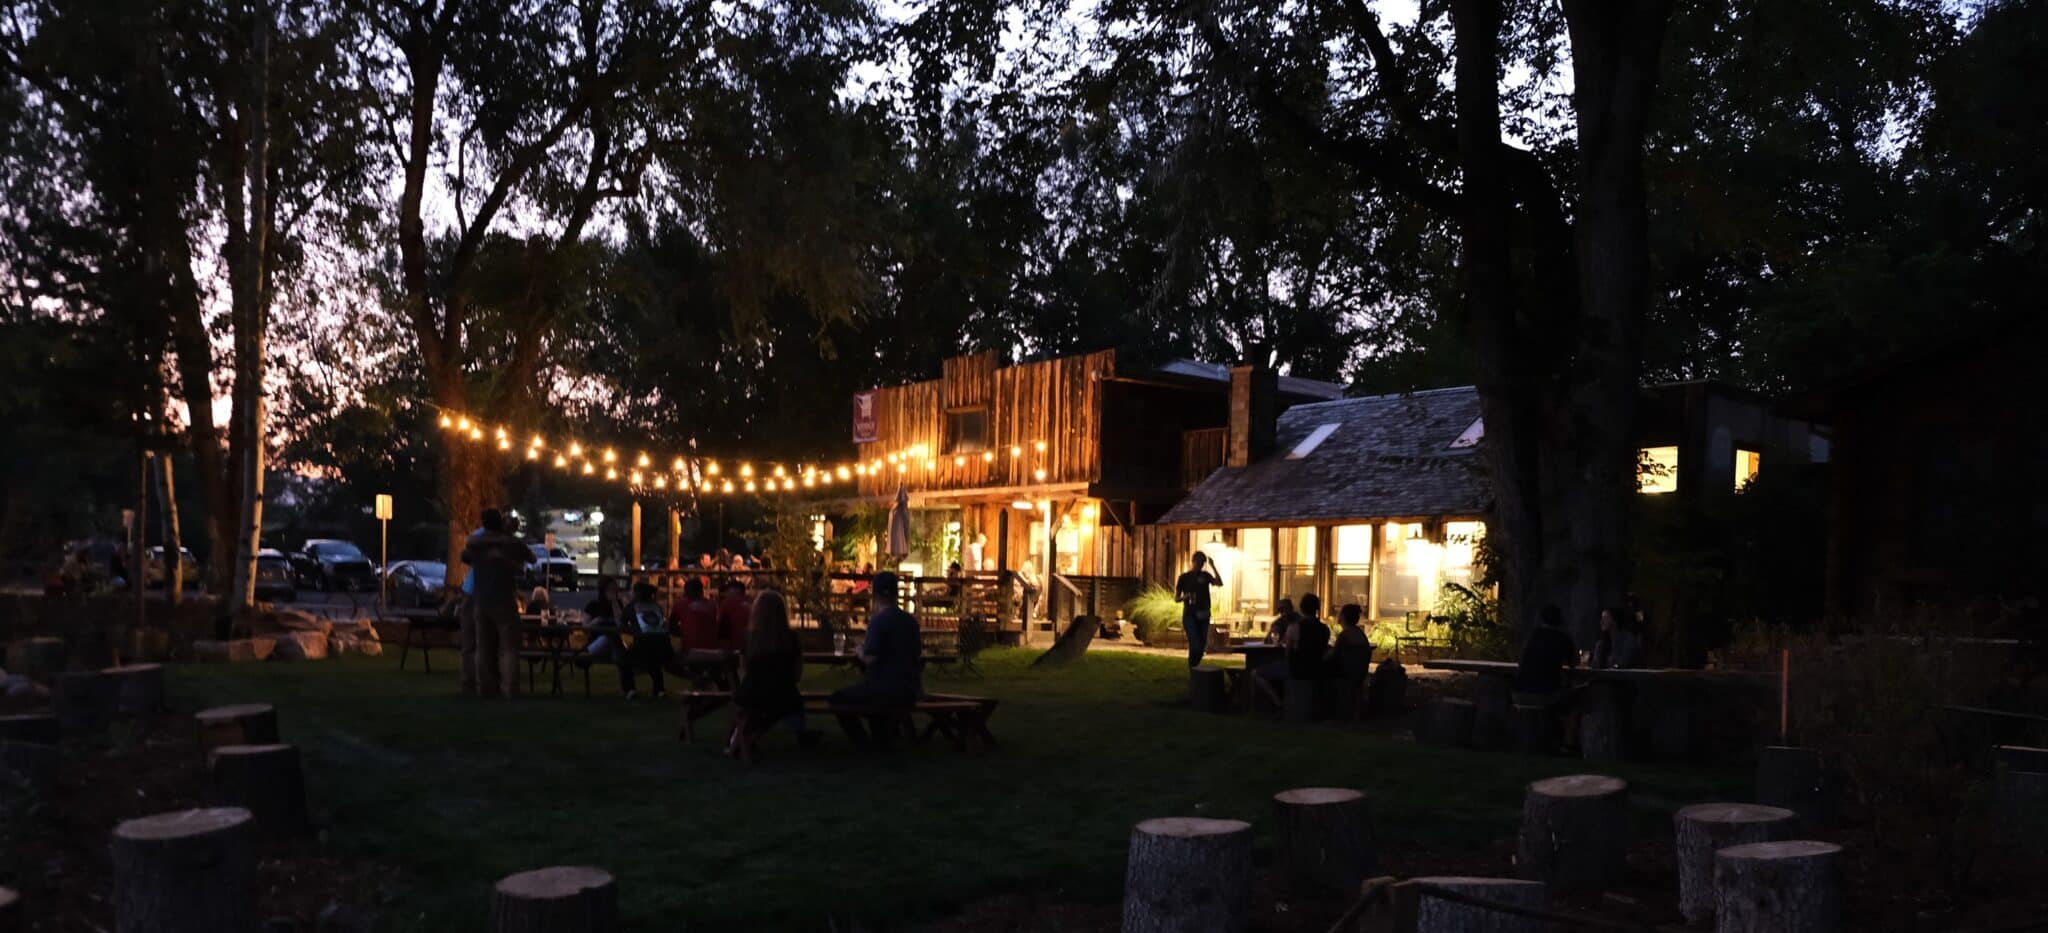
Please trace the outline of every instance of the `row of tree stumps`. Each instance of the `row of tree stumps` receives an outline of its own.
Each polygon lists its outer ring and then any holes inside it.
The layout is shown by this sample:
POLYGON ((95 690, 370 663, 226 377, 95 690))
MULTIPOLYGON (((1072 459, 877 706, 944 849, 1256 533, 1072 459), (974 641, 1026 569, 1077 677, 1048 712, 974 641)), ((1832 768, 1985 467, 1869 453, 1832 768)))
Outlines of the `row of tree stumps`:
MULTIPOLYGON (((1275 873, 1291 896, 1387 893, 1397 931, 1423 933, 1486 930, 1495 933, 1536 933, 1553 927, 1547 912, 1553 890, 1598 890, 1621 880, 1632 835, 1627 782, 1603 775, 1573 775, 1537 781, 1527 786, 1513 877, 1424 876, 1401 881, 1371 878, 1378 864, 1367 798, 1360 790, 1304 787, 1275 795, 1273 815, 1280 857, 1275 873)), ((1826 933, 1840 928, 1839 845, 1796 837, 1803 831, 1800 816, 1790 809, 1747 803, 1708 803, 1683 808, 1674 815, 1681 910, 1689 924, 1712 920, 1720 933, 1826 933)), ((1122 922, 1125 933, 1185 933, 1247 930, 1252 902, 1252 825, 1238 820, 1175 817, 1142 821, 1131 832, 1122 922)))

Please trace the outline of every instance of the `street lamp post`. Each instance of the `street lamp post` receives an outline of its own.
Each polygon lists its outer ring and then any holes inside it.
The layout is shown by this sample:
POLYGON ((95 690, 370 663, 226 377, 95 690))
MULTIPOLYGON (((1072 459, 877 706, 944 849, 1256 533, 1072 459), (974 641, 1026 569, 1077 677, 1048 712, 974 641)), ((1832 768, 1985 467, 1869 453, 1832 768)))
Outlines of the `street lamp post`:
POLYGON ((388 523, 393 513, 393 497, 389 494, 376 494, 374 513, 380 524, 380 533, 379 612, 380 616, 388 610, 388 523))

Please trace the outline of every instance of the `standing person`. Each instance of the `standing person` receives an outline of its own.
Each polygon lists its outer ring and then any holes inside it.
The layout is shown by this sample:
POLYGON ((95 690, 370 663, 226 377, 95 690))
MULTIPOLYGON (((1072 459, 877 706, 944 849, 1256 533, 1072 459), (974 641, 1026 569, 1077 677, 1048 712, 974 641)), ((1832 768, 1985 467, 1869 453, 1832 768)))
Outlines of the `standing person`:
POLYGON ((1022 597, 1022 617, 1027 628, 1035 617, 1042 586, 1034 561, 1027 557, 1018 568, 1017 575, 1022 597))
POLYGON ((803 662, 796 637, 790 628, 786 601, 780 592, 768 589, 753 602, 746 628, 744 655, 745 673, 733 697, 742 714, 736 722, 726 752, 751 760, 754 741, 778 721, 787 721, 801 744, 813 744, 818 736, 805 727, 802 696, 798 687, 803 662))
POLYGON ((655 699, 665 696, 664 671, 674 656, 666 615, 656 597, 656 587, 645 581, 634 584, 633 600, 626 609, 624 630, 634 635, 632 643, 619 655, 618 664, 622 693, 629 700, 637 699, 634 671, 643 668, 649 675, 651 694, 655 699))
POLYGON ((1210 588, 1222 586, 1220 578, 1208 569, 1208 559, 1205 553, 1198 551, 1192 557, 1192 569, 1178 577, 1175 589, 1175 600, 1183 605, 1182 623, 1188 642, 1188 666, 1192 668, 1200 665, 1205 651, 1210 621, 1210 588))
POLYGON ((987 537, 985 533, 977 532, 965 549, 964 562, 964 567, 966 571, 977 572, 986 569, 984 562, 987 537))
POLYGON ((518 656, 521 620, 518 611, 518 578, 533 557, 527 547, 509 532, 505 516, 497 509, 486 509, 482 517, 482 531, 468 539, 460 557, 474 571, 474 661, 477 694, 484 696, 515 696, 518 691, 518 656))
MULTIPOLYGON (((880 572, 872 578, 872 613, 868 621, 866 636, 858 655, 866 670, 862 682, 836 691, 831 698, 833 705, 867 708, 910 705, 922 695, 920 664, 921 634, 916 618, 898 606, 898 578, 891 572, 880 572)), ((838 717, 843 728, 856 745, 866 746, 871 739, 857 714, 842 714, 838 717)), ((886 733, 878 737, 886 743, 889 737, 886 733)))

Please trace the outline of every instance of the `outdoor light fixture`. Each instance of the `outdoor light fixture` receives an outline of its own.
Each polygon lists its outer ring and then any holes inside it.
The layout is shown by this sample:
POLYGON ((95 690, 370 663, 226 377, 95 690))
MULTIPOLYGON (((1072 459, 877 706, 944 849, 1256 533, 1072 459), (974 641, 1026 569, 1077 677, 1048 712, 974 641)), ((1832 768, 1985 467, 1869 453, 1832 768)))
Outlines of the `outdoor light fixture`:
POLYGON ((954 466, 959 467, 964 466, 966 462, 966 458, 963 456, 956 455, 954 459, 954 466))
POLYGON ((1034 504, 1028 500, 1019 499, 1012 502, 1012 508, 1021 511, 1030 511, 1035 508, 1034 504))
POLYGON ((785 476, 785 468, 779 464, 774 467, 773 472, 774 476, 779 477, 777 478, 785 476))
POLYGON ((722 487, 722 492, 727 493, 732 493, 734 488, 731 480, 725 480, 722 487))
POLYGON ((666 477, 657 475, 654 480, 654 486, 657 490, 666 489, 666 477))
POLYGON ((569 456, 574 457, 582 457, 582 449, 579 443, 572 443, 569 452, 569 456))
POLYGON ((613 449, 607 448, 603 453, 603 461, 607 463, 612 463, 616 461, 616 454, 613 449))
POLYGON ((582 464, 583 468, 582 472, 585 475, 592 475, 595 471, 593 465, 587 461, 582 464))
POLYGON ((1047 443, 1042 440, 1034 442, 1034 445, 1036 452, 1043 453, 1047 451, 1047 443))
POLYGON ((839 478, 843 481, 850 478, 850 472, 848 468, 842 465, 838 469, 839 478))
POLYGON ((993 462, 995 458, 995 455, 993 451, 984 451, 982 455, 983 462, 993 462))
POLYGON ((931 470, 936 468, 937 462, 933 459, 927 459, 924 464, 926 470, 931 470))
POLYGON ((453 426, 453 420, 448 415, 444 414, 440 416, 439 421, 440 426, 445 429, 453 426))
POLYGON ((907 464, 901 463, 897 463, 897 473, 902 474, 907 472, 907 464))
POLYGON ((744 478, 749 478, 753 476, 753 469, 750 464, 742 463, 740 470, 740 475, 744 478))
POLYGON ((526 453, 526 458, 530 461, 537 461, 539 458, 539 454, 538 450, 530 448, 526 453))
POLYGON ((538 449, 544 446, 543 438, 537 434, 531 437, 529 447, 538 449))
POLYGON ((720 468, 716 461, 710 461, 706 467, 706 474, 715 476, 719 474, 720 468))
POLYGON ((643 480, 642 475, 637 469, 629 474, 629 482, 633 485, 641 485, 643 480))
POLYGON ((458 429, 466 432, 471 429, 471 422, 466 416, 459 418, 458 425, 458 429))
POLYGON ((685 462, 682 457, 677 457, 672 462, 672 471, 680 473, 685 469, 685 462))
POLYGON ((558 468, 564 468, 568 466, 568 462, 565 456, 558 454, 554 459, 554 465, 558 468))
POLYGON ((470 436, 472 440, 482 440, 483 434, 481 427, 472 427, 470 430, 470 436))
POLYGON ((1021 456, 1022 450, 1020 446, 1010 446, 1010 455, 1013 459, 1021 456))
POLYGON ((745 485, 745 492, 752 493, 756 492, 756 485, 752 480, 748 480, 745 485))
POLYGON ((503 437, 499 437, 497 444, 499 450, 509 450, 511 446, 510 441, 503 437))
POLYGON ((1041 482, 1047 478, 1047 470, 1040 468, 1034 471, 1034 479, 1041 482))
POLYGON ((639 454, 637 461, 637 465, 642 468, 647 468, 651 462, 649 456, 643 452, 639 454))

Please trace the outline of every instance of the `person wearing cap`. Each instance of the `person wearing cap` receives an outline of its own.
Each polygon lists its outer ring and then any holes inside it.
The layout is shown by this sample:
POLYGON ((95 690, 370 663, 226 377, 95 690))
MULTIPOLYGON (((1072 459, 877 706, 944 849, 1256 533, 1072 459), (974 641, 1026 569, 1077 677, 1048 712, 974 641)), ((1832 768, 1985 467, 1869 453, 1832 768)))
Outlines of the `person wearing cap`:
MULTIPOLYGON (((916 618, 898 606, 898 577, 889 571, 874 574, 871 583, 872 600, 875 608, 868 621, 865 639, 858 653, 866 674, 861 682, 835 692, 830 699, 834 706, 871 708, 912 704, 922 696, 920 665, 921 635, 916 618)), ((865 745, 870 737, 859 716, 841 714, 838 720, 856 744, 865 745)))

